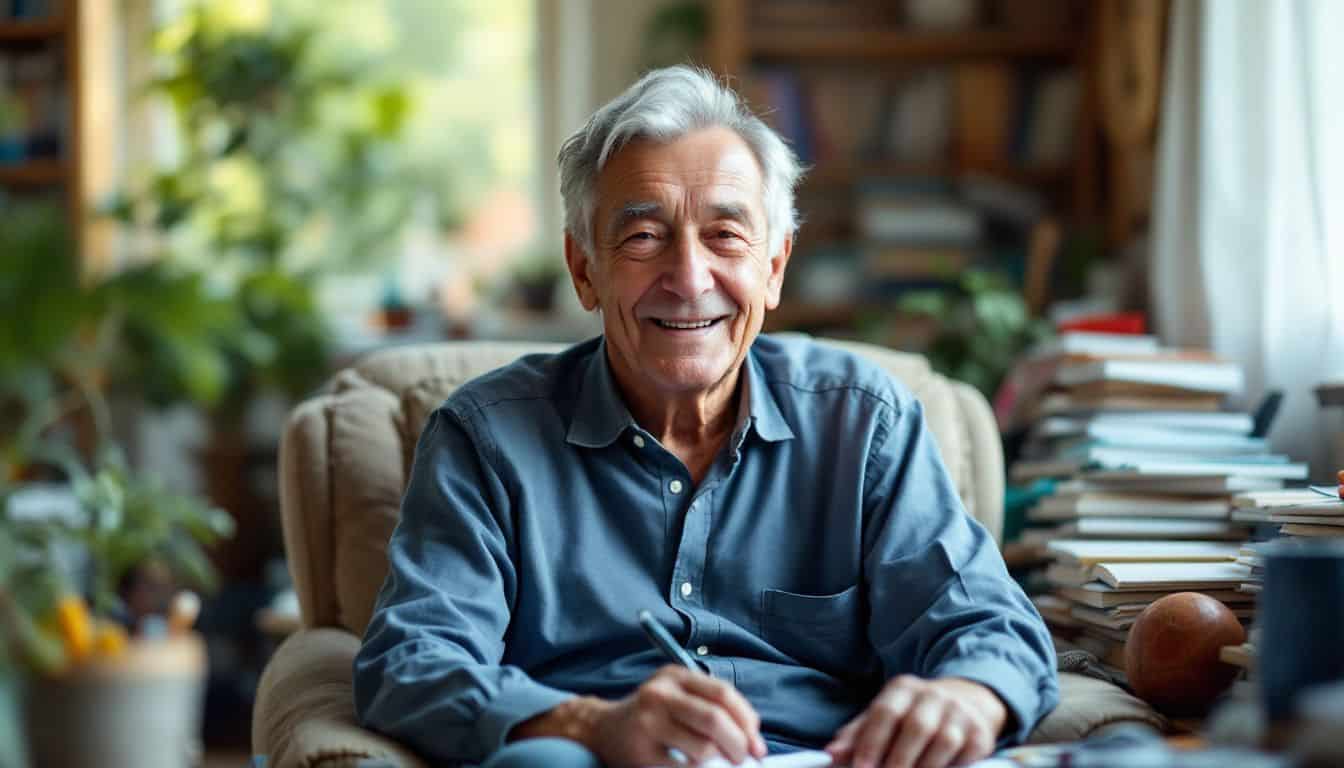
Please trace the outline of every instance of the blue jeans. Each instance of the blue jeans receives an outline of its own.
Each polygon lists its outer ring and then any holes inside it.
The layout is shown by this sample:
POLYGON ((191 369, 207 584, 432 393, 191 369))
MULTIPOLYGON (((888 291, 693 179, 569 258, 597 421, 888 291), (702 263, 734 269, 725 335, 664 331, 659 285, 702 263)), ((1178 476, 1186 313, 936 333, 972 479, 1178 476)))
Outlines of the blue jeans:
POLYGON ((594 753, 575 741, 559 738, 539 738, 520 740, 507 744, 490 756, 479 768, 603 768, 603 764, 594 753))

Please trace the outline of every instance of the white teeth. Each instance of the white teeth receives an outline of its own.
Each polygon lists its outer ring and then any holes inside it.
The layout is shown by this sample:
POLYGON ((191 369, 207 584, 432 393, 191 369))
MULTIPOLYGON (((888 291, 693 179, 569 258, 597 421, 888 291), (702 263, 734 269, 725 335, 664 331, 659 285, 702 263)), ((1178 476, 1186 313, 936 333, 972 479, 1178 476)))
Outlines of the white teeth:
POLYGON ((707 320, 695 322, 681 322, 666 320, 658 320, 659 324, 669 328, 678 329, 695 329, 707 327, 712 324, 715 320, 707 320))

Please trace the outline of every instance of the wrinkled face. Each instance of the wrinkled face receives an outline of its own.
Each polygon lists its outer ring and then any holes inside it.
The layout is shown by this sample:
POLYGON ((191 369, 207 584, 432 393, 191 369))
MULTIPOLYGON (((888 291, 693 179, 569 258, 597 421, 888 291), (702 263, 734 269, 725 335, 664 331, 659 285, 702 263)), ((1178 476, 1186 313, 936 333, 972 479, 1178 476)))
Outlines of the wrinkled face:
POLYGON ((695 132, 668 144, 635 140, 613 155, 597 180, 593 236, 595 252, 587 259, 576 242, 566 236, 566 258, 581 302, 586 309, 600 308, 617 379, 647 392, 672 396, 708 392, 735 373, 761 328, 765 311, 777 307, 792 238, 786 238, 778 254, 768 254, 762 176, 756 159, 744 141, 729 129, 713 128, 695 132))

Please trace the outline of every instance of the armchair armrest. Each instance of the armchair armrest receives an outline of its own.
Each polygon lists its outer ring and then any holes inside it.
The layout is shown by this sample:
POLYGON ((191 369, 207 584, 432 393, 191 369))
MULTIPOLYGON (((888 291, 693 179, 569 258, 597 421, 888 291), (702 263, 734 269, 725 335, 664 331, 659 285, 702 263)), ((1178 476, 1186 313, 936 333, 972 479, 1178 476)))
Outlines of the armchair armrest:
POLYGON ((1045 743, 1074 741, 1086 738, 1098 728, 1118 722, 1135 722, 1148 725, 1160 731, 1168 730, 1169 722, 1151 706, 1112 683, 1075 673, 1061 671, 1059 675, 1060 698, 1058 707, 1041 721, 1027 739, 1029 743, 1045 743))
POLYGON ((352 664, 359 647, 359 638, 339 628, 302 629, 285 640, 268 663, 260 681, 252 721, 252 752, 269 757, 267 765, 276 768, 310 768, 349 765, 362 758, 381 757, 405 768, 425 768, 425 764, 408 749, 387 738, 359 727, 354 711, 352 687, 352 664))

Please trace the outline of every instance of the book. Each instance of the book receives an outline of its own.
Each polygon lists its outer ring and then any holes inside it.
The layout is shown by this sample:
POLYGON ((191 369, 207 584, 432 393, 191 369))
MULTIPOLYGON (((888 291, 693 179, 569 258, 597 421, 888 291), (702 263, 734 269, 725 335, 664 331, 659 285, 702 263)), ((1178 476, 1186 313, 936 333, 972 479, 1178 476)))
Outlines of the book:
MULTIPOLYGON (((1052 537, 1064 538, 1075 537, 1149 539, 1188 539, 1192 540, 1243 539, 1246 533, 1246 528, 1225 520, 1181 520, 1138 518, 1083 518, 1057 526, 1050 530, 1052 537)), ((1344 517, 1340 522, 1344 526, 1344 517)))
POLYGON ((1067 477, 1081 472, 1085 478, 1101 474, 1107 476, 1168 477, 1240 476, 1283 480, 1304 479, 1308 469, 1304 463, 1289 463, 1285 457, 1276 455, 1194 456, 1166 455, 1155 452, 1098 449, 1088 451, 1085 456, 1020 461, 1013 465, 1010 475, 1015 482, 1051 477, 1067 477))
POLYGON ((1009 117, 1014 114, 1015 80, 1013 71, 1003 63, 969 63, 957 67, 955 74, 955 103, 956 125, 955 154, 958 167, 973 168, 992 167, 1006 156, 1009 143, 1009 117))
POLYGON ((1231 363, 1214 361, 1160 359, 1145 360, 1133 359, 1108 359, 1062 365, 1056 371, 1055 382, 1061 386, 1072 387, 1086 384, 1116 382, 1222 394, 1232 394, 1240 391, 1244 385, 1242 367, 1231 363))
POLYGON ((1036 428, 1035 433, 1045 437, 1057 437, 1087 435, 1100 438, 1148 434, 1154 431, 1184 433, 1196 432, 1201 435, 1218 435, 1248 436, 1254 428, 1254 420, 1250 414, 1237 411, 1205 412, 1159 411, 1157 412, 1101 413, 1084 417, 1055 416, 1044 419, 1036 428))
MULTIPOLYGON (((887 100, 888 110, 882 118, 881 156, 912 163, 939 163, 947 159, 952 132, 953 82, 947 69, 930 68, 917 71, 890 84, 891 92, 887 100)), ((840 114, 849 114, 847 109, 840 114)))
POLYGON ((1150 395, 1089 394, 1077 392, 1051 392, 1041 398, 1027 414, 1029 420, 1052 415, 1070 415, 1137 411, 1144 412, 1164 411, 1185 412, 1215 412, 1221 409, 1222 396, 1217 394, 1177 397, 1150 395))
POLYGON ((1212 495, 1279 489, 1284 483, 1283 479, 1202 474, 1198 475, 1162 476, 1138 474, 1130 470, 1088 470, 1078 479, 1071 481, 1081 489, 1092 489, 1108 491, 1147 492, 1171 494, 1212 495))
MULTIPOLYGON (((1074 602, 1095 607, 1107 608, 1129 604, 1149 604, 1172 593, 1167 589, 1139 590, 1120 590, 1102 582, 1095 581, 1076 587, 1061 587, 1055 591, 1058 595, 1074 602)), ((1188 591, 1200 592, 1230 605, 1241 603, 1252 603, 1255 599, 1253 594, 1240 592, 1236 589, 1215 588, 1213 589, 1192 589, 1188 591)))
POLYGON ((1199 461, 1137 460, 1113 463, 1097 464, 1094 470, 1088 473, 1087 477, 1103 476, 1112 477, 1137 477, 1148 476, 1173 478, 1212 477, 1222 476, 1290 480, 1306 479, 1308 466, 1304 463, 1285 462, 1277 463, 1238 461, 1223 461, 1205 460, 1199 461))
POLYGON ((973 246, 981 240, 983 223, 977 213, 965 205, 949 200, 891 199, 865 196, 859 203, 857 214, 857 228, 863 240, 880 242, 928 245, 973 246))
POLYGON ((1061 451, 1080 451, 1096 446, 1101 448, 1209 454, 1265 454, 1269 448, 1265 439, 1221 432, 1206 432, 1193 429, 1172 429, 1155 427, 1104 425, 1088 426, 1081 434, 1073 437, 1055 437, 1051 442, 1055 449, 1061 451))
POLYGON ((1127 334, 1079 331, 1070 331, 1039 343, 1032 347, 1026 355, 1031 358, 1057 357, 1069 355, 1102 356, 1124 355, 1133 356, 1154 354, 1160 349, 1156 336, 1145 334, 1127 334))
POLYGON ((1324 495, 1310 489, 1283 489, 1279 490, 1240 493, 1231 498, 1231 506, 1235 508, 1258 508, 1267 509, 1276 508, 1323 509, 1344 508, 1344 499, 1324 495))
POLYGON ((906 280, 916 279, 950 281, 971 264, 974 254, 970 249, 964 247, 946 246, 889 245, 874 244, 861 247, 861 261, 865 275, 874 278, 896 278, 906 280))
POLYGON ((1145 563, 1174 562, 1181 564, 1197 562, 1232 562, 1238 557, 1238 544, 1202 541, 1176 542, 1136 540, 1102 540, 1068 539, 1052 541, 1047 546, 1047 552, 1056 557, 1059 562, 1087 565, 1139 562, 1145 563))
MULTIPOLYGON (((1136 622, 1139 615, 1146 606, 1127 605, 1109 609, 1101 609, 1090 606, 1076 605, 1069 608, 1072 617, 1084 623, 1102 628, 1125 631, 1136 622)), ((1255 611, 1254 607, 1228 607, 1238 619, 1253 619, 1255 611)))
POLYGON ((1060 458, 1074 459, 1086 464, 1094 464, 1099 466, 1122 467, 1143 464, 1177 463, 1181 464, 1196 463, 1208 464, 1214 470, 1229 464, 1241 465, 1284 465, 1289 463, 1286 455, 1265 453, 1263 447, 1243 452, 1203 451, 1193 448, 1186 450, 1172 450, 1155 447, 1142 448, 1120 447, 1093 441, 1084 441, 1060 450, 1060 458))
POLYGON ((1215 587, 1234 586, 1248 580, 1252 571, 1249 567, 1233 562, 1187 562, 1105 562, 1094 565, 1094 573, 1101 582, 1118 590, 1155 590, 1178 591, 1215 587))
POLYGON ((1280 534, 1285 536, 1308 537, 1344 537, 1344 518, 1341 518, 1338 523, 1331 524, 1319 523, 1301 523, 1293 522, 1282 525, 1279 529, 1280 534))
POLYGON ((1033 90, 1033 98, 1029 111, 1023 159, 1029 164, 1050 167, 1069 162, 1074 146, 1074 135, 1081 92, 1078 76, 1072 71, 1063 69, 1039 79, 1033 90))
POLYGON ((1262 522, 1269 523, 1290 523, 1312 525, 1344 525, 1344 514, 1323 515, 1297 514, 1255 509, 1234 509, 1231 516, 1231 520, 1250 523, 1262 522))
POLYGON ((1183 496, 1091 491, 1069 492, 1061 485, 1055 495, 1044 498, 1027 513, 1027 520, 1044 521, 1059 521, 1093 517, 1153 518, 1194 518, 1214 520, 1229 518, 1229 497, 1193 498, 1183 496))

